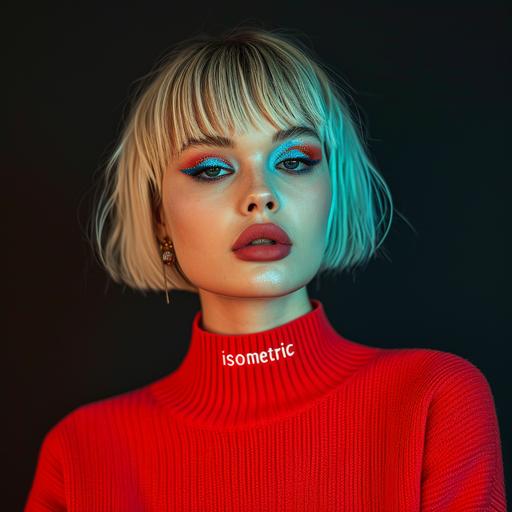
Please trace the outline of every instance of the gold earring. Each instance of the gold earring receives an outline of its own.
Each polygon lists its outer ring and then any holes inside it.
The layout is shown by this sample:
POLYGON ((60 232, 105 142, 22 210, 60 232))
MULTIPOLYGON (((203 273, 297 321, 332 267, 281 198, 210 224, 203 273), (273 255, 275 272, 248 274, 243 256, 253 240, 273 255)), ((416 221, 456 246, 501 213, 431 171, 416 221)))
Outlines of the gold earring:
POLYGON ((168 236, 165 236, 163 240, 159 240, 161 255, 163 266, 162 265, 164 278, 166 298, 166 303, 169 304, 170 303, 169 299, 167 282, 165 269, 165 265, 172 266, 176 259, 176 255, 174 251, 174 247, 172 242, 168 236))

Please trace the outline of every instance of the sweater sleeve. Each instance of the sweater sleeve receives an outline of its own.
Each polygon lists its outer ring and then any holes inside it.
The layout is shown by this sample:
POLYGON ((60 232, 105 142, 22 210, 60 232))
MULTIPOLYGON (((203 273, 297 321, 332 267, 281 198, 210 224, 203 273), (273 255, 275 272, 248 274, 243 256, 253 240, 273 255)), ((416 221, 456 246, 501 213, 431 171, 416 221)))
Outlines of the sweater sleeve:
POLYGON ((24 512, 66 512, 66 506, 64 492, 64 487, 60 439, 59 438, 59 425, 55 425, 45 436, 41 445, 40 449, 34 477, 30 491, 25 505, 24 512))
POLYGON ((421 480, 421 510, 425 512, 448 511, 506 511, 504 476, 499 428, 493 396, 489 384, 482 372, 468 360, 456 355, 448 353, 447 364, 443 364, 441 380, 431 402, 426 427, 424 453, 421 480))

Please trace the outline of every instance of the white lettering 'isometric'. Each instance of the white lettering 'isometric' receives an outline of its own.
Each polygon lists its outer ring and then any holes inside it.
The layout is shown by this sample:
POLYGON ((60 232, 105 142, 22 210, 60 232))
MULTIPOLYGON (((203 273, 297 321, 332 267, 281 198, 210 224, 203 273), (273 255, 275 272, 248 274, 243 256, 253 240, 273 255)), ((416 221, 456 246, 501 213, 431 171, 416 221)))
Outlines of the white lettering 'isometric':
POLYGON ((293 343, 286 345, 281 341, 281 346, 276 348, 269 347, 267 350, 259 352, 254 352, 234 354, 224 354, 224 349, 222 352, 222 360, 224 366, 232 366, 236 365, 240 366, 267 363, 271 361, 278 361, 285 358, 293 356, 295 354, 295 350, 293 350, 293 343))

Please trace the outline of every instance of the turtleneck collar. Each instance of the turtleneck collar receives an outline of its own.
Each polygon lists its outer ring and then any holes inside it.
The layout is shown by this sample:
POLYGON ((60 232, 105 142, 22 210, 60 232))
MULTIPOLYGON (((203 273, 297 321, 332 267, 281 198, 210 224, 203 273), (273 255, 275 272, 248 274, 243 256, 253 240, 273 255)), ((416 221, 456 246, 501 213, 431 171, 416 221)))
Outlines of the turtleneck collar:
POLYGON ((232 335, 212 333, 202 327, 202 311, 197 312, 193 321, 189 349, 182 363, 175 371, 152 384, 149 388, 157 402, 170 409, 185 422, 216 428, 233 428, 268 421, 273 418, 290 414, 310 404, 338 386, 356 369, 373 357, 378 349, 350 341, 335 331, 329 322, 321 302, 316 299, 310 299, 312 310, 288 322, 268 330, 253 333, 232 335))

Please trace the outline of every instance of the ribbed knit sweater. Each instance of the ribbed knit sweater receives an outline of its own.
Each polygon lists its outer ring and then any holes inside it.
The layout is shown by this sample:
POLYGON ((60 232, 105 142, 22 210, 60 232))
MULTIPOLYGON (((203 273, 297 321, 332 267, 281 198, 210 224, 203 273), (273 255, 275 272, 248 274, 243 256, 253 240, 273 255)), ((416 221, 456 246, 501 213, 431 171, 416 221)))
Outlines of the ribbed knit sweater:
POLYGON ((310 312, 269 330, 233 335, 212 333, 203 329, 201 310, 195 314, 188 353, 175 371, 143 387, 77 407, 55 424, 44 436, 25 511, 245 511, 501 511, 506 511, 501 442, 493 395, 484 374, 474 365, 457 354, 426 348, 379 348, 348 340, 330 325, 321 302, 312 298, 310 312))

